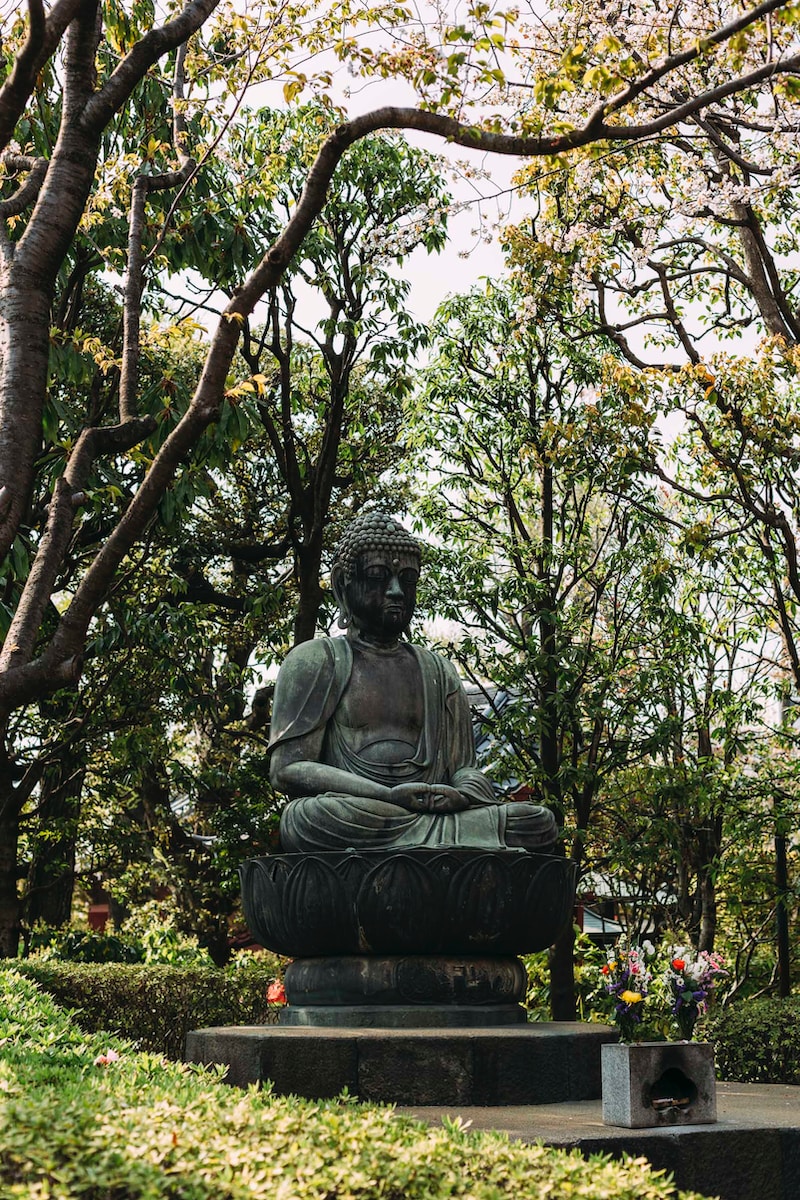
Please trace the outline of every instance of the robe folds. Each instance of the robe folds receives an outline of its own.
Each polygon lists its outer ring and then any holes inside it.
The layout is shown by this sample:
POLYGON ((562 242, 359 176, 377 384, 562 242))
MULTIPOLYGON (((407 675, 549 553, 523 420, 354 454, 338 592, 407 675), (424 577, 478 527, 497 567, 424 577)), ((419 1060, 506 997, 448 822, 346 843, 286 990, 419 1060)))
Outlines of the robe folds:
POLYGON ((507 821, 513 808, 514 823, 536 824, 533 842, 552 843, 555 839, 555 821, 547 810, 528 804, 506 804, 496 797, 491 783, 475 765, 474 741, 469 706, 461 681, 449 661, 420 646, 411 645, 422 677, 424 717, 418 740, 411 756, 397 763, 374 762, 357 754, 350 728, 337 720, 337 710, 352 673, 353 653, 347 637, 322 638, 303 643, 290 652, 278 676, 273 703, 270 747, 323 730, 322 762, 389 787, 404 783, 446 784, 457 789, 469 802, 469 807, 457 813, 412 812, 390 802, 333 791, 291 799, 281 815, 280 834, 284 852, 299 852, 331 850, 460 847, 494 850, 506 848, 507 821))

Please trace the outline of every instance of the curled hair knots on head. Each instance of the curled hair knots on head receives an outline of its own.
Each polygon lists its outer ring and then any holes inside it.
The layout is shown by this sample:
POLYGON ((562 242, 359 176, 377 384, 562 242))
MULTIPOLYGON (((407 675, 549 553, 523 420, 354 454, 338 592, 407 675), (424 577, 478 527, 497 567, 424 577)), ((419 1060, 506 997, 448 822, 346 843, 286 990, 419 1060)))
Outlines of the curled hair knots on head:
POLYGON ((372 511, 360 514, 347 527, 334 552, 333 569, 341 568, 347 578, 351 577, 355 562, 365 553, 373 551, 384 551, 394 557, 407 556, 421 557, 421 548, 418 542, 393 518, 384 513, 372 511))

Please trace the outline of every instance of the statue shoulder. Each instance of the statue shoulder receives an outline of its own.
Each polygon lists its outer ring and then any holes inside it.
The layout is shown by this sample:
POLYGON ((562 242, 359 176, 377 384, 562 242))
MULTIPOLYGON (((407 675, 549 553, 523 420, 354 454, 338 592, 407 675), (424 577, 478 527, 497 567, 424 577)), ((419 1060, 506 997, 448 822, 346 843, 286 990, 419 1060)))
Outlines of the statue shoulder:
POLYGON ((301 735, 325 723, 333 711, 349 679, 352 667, 352 652, 345 638, 323 637, 302 643, 291 650, 280 669, 274 694, 271 736, 271 744, 301 735))
POLYGON ((456 668, 450 660, 443 655, 417 644, 414 648, 423 671, 442 680, 445 687, 445 691, 449 694, 455 691, 463 691, 463 685, 456 668))
POLYGON ((280 672, 306 674, 310 671, 315 672, 329 664, 335 663, 341 656, 343 648, 341 644, 346 643, 346 639, 342 638, 321 637, 303 642, 295 646, 286 657, 281 665, 280 672))

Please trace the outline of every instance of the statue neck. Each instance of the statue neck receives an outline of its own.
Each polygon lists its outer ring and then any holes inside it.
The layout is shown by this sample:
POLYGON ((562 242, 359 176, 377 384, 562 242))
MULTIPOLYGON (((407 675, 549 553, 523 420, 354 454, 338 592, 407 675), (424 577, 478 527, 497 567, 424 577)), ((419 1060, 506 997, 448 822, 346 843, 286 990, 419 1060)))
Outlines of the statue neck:
POLYGON ((401 638, 381 639, 363 631, 353 630, 348 633, 348 639, 353 647, 373 652, 384 654, 396 653, 404 643, 401 638))

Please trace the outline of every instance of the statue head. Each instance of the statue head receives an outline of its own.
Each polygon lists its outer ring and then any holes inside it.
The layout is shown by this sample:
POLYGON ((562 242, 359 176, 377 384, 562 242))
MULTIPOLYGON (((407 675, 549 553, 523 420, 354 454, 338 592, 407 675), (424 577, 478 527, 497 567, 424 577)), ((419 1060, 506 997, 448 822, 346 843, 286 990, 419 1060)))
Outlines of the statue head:
POLYGON ((414 612, 421 557, 420 544, 396 521, 384 513, 370 512, 357 516, 346 529, 335 551, 331 575, 331 582, 339 610, 339 623, 342 629, 352 625, 357 631, 376 641, 393 641, 408 627, 414 612))

